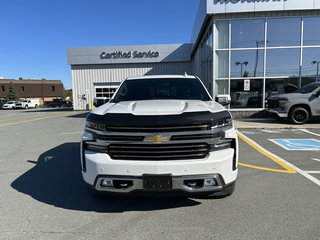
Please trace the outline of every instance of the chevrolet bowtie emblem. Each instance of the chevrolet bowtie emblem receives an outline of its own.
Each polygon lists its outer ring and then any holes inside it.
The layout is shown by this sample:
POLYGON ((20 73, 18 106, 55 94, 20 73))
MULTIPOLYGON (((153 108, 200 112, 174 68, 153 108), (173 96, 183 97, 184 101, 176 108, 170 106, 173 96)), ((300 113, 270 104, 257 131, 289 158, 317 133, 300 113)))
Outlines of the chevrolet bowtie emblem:
POLYGON ((159 143, 169 141, 169 137, 168 136, 156 135, 152 135, 147 137, 146 136, 145 141, 150 141, 154 143, 159 143))

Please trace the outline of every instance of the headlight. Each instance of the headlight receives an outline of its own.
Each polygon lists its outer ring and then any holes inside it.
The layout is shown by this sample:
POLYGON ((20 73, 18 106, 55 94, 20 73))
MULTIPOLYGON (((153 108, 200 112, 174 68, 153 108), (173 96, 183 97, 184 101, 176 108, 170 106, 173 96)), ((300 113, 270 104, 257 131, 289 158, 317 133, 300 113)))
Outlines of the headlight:
POLYGON ((230 118, 222 120, 221 120, 214 122, 212 122, 211 127, 213 129, 225 127, 232 127, 232 119, 230 118))
POLYGON ((86 127, 91 128, 97 130, 103 131, 107 128, 105 128, 105 124, 99 123, 88 121, 86 121, 86 127))
POLYGON ((284 104, 288 102, 288 99, 284 98, 282 98, 278 100, 280 104, 284 104))

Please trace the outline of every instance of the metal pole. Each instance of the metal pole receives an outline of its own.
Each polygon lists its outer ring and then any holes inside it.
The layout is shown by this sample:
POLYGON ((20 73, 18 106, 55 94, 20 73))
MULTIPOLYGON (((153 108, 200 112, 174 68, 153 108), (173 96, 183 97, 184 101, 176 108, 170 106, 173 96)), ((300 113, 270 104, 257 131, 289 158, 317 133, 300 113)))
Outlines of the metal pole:
POLYGON ((260 41, 256 40, 256 48, 257 46, 256 53, 255 65, 254 72, 254 77, 256 77, 257 68, 258 64, 258 56, 259 58, 258 53, 259 42, 260 41))

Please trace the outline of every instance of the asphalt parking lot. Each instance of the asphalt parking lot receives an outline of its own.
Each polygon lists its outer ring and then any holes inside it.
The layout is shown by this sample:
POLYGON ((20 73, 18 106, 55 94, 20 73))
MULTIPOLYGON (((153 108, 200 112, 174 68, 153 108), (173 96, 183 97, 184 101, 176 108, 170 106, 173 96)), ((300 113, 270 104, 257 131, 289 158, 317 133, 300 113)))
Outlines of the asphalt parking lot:
POLYGON ((0 161, 1 166, 0 173, 0 239, 225 239, 320 239, 320 226, 319 222, 320 210, 320 149, 317 144, 320 140, 320 127, 303 129, 265 128, 239 128, 240 159, 238 180, 234 194, 226 198, 207 199, 191 198, 136 198, 94 199, 88 195, 81 178, 79 156, 79 140, 83 129, 86 112, 74 112, 67 109, 29 109, 31 110, 0 111, 0 138, 1 142, 0 161))

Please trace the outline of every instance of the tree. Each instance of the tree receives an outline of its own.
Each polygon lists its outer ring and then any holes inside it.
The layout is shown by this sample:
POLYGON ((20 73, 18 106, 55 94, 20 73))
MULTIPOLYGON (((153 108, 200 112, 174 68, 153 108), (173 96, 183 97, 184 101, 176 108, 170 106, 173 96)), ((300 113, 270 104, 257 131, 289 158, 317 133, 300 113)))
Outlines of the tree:
POLYGON ((12 82, 10 82, 9 86, 9 90, 7 96, 7 100, 10 101, 15 101, 19 99, 19 97, 15 88, 16 87, 14 87, 12 82))
POLYGON ((68 100, 73 101, 72 89, 65 89, 63 93, 63 98, 68 100))
POLYGON ((244 71, 243 76, 244 77, 249 77, 249 72, 248 71, 244 71))

